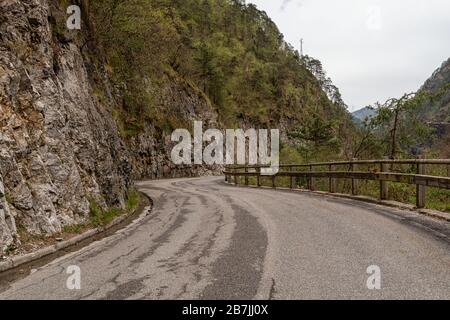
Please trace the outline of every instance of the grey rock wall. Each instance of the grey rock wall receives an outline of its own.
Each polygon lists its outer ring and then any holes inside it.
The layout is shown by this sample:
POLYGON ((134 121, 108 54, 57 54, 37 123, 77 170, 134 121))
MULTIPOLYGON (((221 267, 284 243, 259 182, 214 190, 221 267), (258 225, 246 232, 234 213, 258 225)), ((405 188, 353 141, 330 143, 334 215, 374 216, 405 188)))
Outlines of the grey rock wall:
POLYGON ((48 20, 50 14, 47 1, 40 0, 28 1, 6 0, 0 3, 0 53, 0 173, 3 178, 0 217, 0 248, 4 250, 8 246, 21 241, 17 237, 16 224, 32 234, 53 234, 61 231, 63 226, 85 222, 89 216, 89 198, 94 199, 104 206, 124 203, 124 191, 130 182, 129 175, 131 171, 124 145, 119 136, 116 125, 108 111, 98 107, 92 97, 92 91, 79 47, 72 43, 61 44, 53 42, 53 35, 48 20))
MULTIPOLYGON (((135 179, 192 176, 212 173, 209 169, 200 167, 174 167, 169 159, 171 147, 170 135, 163 134, 150 124, 137 136, 125 139, 120 135, 109 104, 98 103, 91 80, 97 67, 82 54, 83 45, 72 39, 56 34, 51 4, 57 6, 57 0, 0 0, 0 255, 9 248, 20 245, 20 231, 40 235, 50 235, 60 232, 65 225, 79 224, 88 221, 90 212, 89 203, 92 198, 103 207, 123 205, 127 190, 135 179)), ((203 120, 210 126, 217 125, 217 114, 192 89, 173 82, 162 92, 159 104, 160 109, 175 114, 186 123, 196 120, 203 120)), ((105 81, 103 91, 108 94, 109 103, 114 104, 114 95, 107 77, 100 76, 105 81)))

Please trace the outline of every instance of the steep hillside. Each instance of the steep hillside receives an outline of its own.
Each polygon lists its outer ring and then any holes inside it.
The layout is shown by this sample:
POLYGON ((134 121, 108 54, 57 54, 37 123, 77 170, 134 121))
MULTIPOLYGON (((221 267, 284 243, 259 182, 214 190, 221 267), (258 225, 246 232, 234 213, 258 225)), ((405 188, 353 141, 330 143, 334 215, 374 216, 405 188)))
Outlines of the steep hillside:
MULTIPOLYGON (((169 157, 170 144, 155 127, 148 125, 140 134, 127 139, 115 120, 116 100, 101 55, 93 42, 89 42, 92 30, 85 29, 81 32, 65 30, 65 8, 56 1, 19 1, 7 0, 0 4, 0 221, 0 251, 9 250, 20 244, 21 235, 28 234, 37 235, 58 233, 67 225, 84 223, 90 219, 90 204, 94 202, 103 208, 123 206, 133 177, 193 176, 204 168, 175 168, 171 172, 169 157)), ((164 97, 163 106, 177 114, 178 119, 189 118, 215 120, 204 99, 199 98, 196 92, 175 80, 162 93, 164 97)))
POLYGON ((363 108, 353 112, 352 115, 356 120, 364 121, 366 118, 370 118, 376 115, 376 110, 370 107, 365 107, 363 108))
MULTIPOLYGON (((450 123, 450 89, 442 98, 427 103, 423 106, 421 111, 425 120, 432 122, 446 122, 450 123)), ((440 67, 436 70, 434 72, 430 78, 426 80, 424 84, 420 89, 422 91, 431 92, 429 93, 436 94, 445 87, 450 85, 450 57, 448 60, 444 61, 440 67)))
POLYGON ((315 61, 302 59, 283 39, 282 35, 266 14, 241 1, 190 0, 180 1, 148 0, 119 1, 115 0, 76 1, 83 9, 82 31, 66 29, 66 1, 46 0, 2 0, 0 4, 0 252, 15 249, 24 235, 50 235, 62 231, 65 226, 89 222, 93 202, 102 208, 122 207, 134 179, 188 176, 210 173, 213 168, 174 166, 170 160, 170 132, 176 128, 190 128, 194 120, 203 120, 206 127, 268 127, 281 129, 284 144, 301 145, 317 157, 324 154, 343 155, 352 127, 351 119, 336 89, 316 75, 324 74, 315 61), (326 142, 315 138, 324 136, 320 130, 326 130, 326 142), (290 135, 299 130, 302 135, 290 135))
POLYGON ((62 231, 62 225, 80 223, 89 216, 89 197, 104 205, 123 205, 126 190, 131 182, 129 176, 131 168, 115 123, 107 110, 99 106, 94 99, 85 62, 76 42, 69 41, 61 42, 56 36, 49 22, 53 19, 47 1, 8 1, 0 3, 0 53, 0 164, 1 188, 0 225, 0 249, 19 243, 18 232, 25 231, 36 234, 50 234, 62 231))
POLYGON ((307 118, 317 118, 330 123, 336 136, 342 137, 350 118, 340 97, 339 91, 325 77, 320 62, 313 59, 302 59, 296 51, 283 40, 283 36, 268 16, 253 5, 245 5, 245 1, 231 0, 170 0, 147 0, 125 1, 99 0, 91 5, 95 22, 97 39, 105 50, 113 80, 121 89, 122 105, 126 111, 125 128, 138 133, 145 120, 169 132, 180 123, 159 106, 160 89, 167 85, 167 79, 175 78, 187 84, 206 98, 212 109, 217 112, 220 124, 230 127, 246 126, 269 127, 281 127, 285 133, 297 127, 307 118), (140 114, 131 121, 129 114, 140 114), (155 118, 155 111, 162 116, 155 118))
POLYGON ((430 127, 434 128, 437 137, 431 149, 434 150, 437 157, 448 158, 450 157, 450 58, 442 63, 442 64, 423 85, 420 90, 423 91, 428 92, 434 95, 439 94, 441 97, 428 102, 424 104, 420 107, 420 116, 430 127), (441 95, 442 91, 445 93, 441 95))

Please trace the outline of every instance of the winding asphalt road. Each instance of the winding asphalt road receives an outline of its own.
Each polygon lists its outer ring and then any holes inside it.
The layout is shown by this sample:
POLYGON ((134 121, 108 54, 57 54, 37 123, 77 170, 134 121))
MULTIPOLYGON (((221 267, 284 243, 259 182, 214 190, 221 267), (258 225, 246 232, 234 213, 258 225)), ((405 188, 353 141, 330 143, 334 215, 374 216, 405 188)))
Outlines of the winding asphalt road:
POLYGON ((0 293, 0 299, 290 299, 430 299, 450 299, 450 223, 431 219, 413 212, 304 192, 238 187, 224 184, 222 177, 202 178, 139 182, 139 188, 154 199, 154 208, 150 214, 113 235, 58 259, 36 270, 26 277, 11 283, 0 293), (81 271, 81 290, 67 290, 67 266, 78 265, 81 271), (368 277, 367 268, 372 265, 380 266, 381 274, 381 290, 369 290, 366 284, 368 277))

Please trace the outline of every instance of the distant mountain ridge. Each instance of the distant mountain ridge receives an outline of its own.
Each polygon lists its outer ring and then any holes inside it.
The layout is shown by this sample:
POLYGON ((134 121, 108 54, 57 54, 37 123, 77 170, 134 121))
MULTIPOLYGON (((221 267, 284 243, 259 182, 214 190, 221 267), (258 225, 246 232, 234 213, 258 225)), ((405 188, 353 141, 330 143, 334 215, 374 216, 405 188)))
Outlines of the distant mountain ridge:
MULTIPOLYGON (((421 106, 419 112, 424 121, 434 123, 450 123, 450 93, 446 93, 442 98, 428 102, 421 106)), ((450 85, 450 58, 442 63, 424 83, 419 89, 418 91, 425 91, 432 94, 436 94, 447 85, 450 85)), ((369 107, 365 107, 351 113, 356 122, 364 121, 368 117, 373 117, 377 112, 376 110, 369 107)))
POLYGON ((352 114, 353 118, 360 121, 364 121, 366 118, 375 116, 377 112, 376 111, 376 110, 369 107, 365 107, 363 108, 353 112, 352 114))

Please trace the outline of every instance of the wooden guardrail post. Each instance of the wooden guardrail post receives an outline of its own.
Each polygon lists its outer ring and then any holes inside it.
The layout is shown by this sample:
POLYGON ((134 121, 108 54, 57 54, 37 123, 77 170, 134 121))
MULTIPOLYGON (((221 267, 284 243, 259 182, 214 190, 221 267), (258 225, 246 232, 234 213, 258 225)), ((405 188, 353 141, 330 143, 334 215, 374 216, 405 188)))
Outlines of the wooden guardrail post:
MULTIPOLYGON (((311 176, 308 176, 307 179, 307 189, 310 190, 311 190, 311 176)), ((309 173, 311 170, 311 166, 308 167, 309 173)))
MULTIPOLYGON (((416 185, 416 204, 417 208, 424 208, 425 206, 425 195, 426 187, 422 185, 416 185)), ((426 165, 422 163, 417 163, 417 171, 416 171, 418 175, 425 175, 426 173, 426 165)), ((423 157, 418 158, 423 160, 423 157)))
MULTIPOLYGON (((290 176, 290 189, 293 189, 293 176, 290 176)), ((292 172, 292 167, 288 167, 288 171, 291 172, 292 172)))
POLYGON ((256 170, 257 176, 257 186, 260 187, 261 185, 260 176, 261 172, 261 168, 259 167, 258 166, 256 170))
MULTIPOLYGON (((331 162, 325 162, 294 165, 281 165, 285 170, 274 175, 266 177, 271 179, 271 188, 277 188, 276 181, 277 177, 289 177, 290 189, 298 188, 298 178, 307 179, 307 188, 312 191, 316 190, 315 179, 328 179, 329 190, 332 194, 338 192, 338 179, 345 179, 346 183, 345 188, 345 192, 349 192, 348 187, 348 181, 351 180, 352 194, 359 194, 360 190, 358 188, 360 180, 367 180, 378 181, 380 186, 380 199, 385 200, 389 200, 389 183, 393 182, 412 185, 416 185, 416 207, 421 208, 425 207, 427 187, 433 187, 445 189, 450 189, 450 177, 442 176, 427 175, 427 166, 433 164, 450 166, 450 159, 406 159, 390 160, 386 157, 382 160, 359 160, 331 162), (407 164, 416 166, 416 172, 398 172, 392 169, 392 164, 407 164), (381 166, 379 170, 372 170, 372 166, 367 174, 360 166, 361 164, 377 165, 381 166), (321 167, 328 168, 328 172, 322 170, 314 171, 316 167, 321 167), (339 170, 340 166, 346 166, 347 170, 339 170), (302 168, 301 172, 295 168, 302 168)), ((256 177, 258 187, 261 187, 261 165, 256 166, 227 166, 224 172, 226 181, 237 186, 244 183, 244 176, 246 186, 250 183, 250 177, 256 177)))
MULTIPOLYGON (((387 200, 389 196, 388 193, 389 193, 388 188, 388 182, 386 181, 382 181, 381 179, 380 184, 380 199, 383 200, 387 200)), ((389 167, 388 164, 384 163, 380 163, 380 172, 387 172, 389 167)), ((387 159, 387 157, 384 158, 387 159)))
MULTIPOLYGON (((338 181, 334 178, 329 178, 329 189, 330 193, 336 193, 336 188, 337 190, 336 183, 338 181)), ((329 167, 329 171, 332 172, 332 171, 336 171, 336 166, 334 165, 330 165, 329 167)))
MULTIPOLYGON (((290 185, 291 189, 295 189, 297 186, 297 177, 292 175, 291 178, 290 176, 291 181, 290 185)), ((294 172, 295 171, 295 167, 291 166, 290 168, 290 172, 294 172)))
MULTIPOLYGON (((358 180, 356 179, 352 179, 351 182, 352 191, 352 195, 357 195, 358 193, 358 180)), ((357 164, 352 162, 351 165, 351 171, 354 172, 358 170, 358 168, 357 164)), ((355 158, 353 158, 353 161, 357 161, 357 159, 355 158)))
MULTIPOLYGON (((308 189, 312 191, 314 191, 314 178, 310 175, 308 179, 308 189)), ((313 167, 311 164, 309 167, 309 171, 312 172, 313 172, 313 167)))

